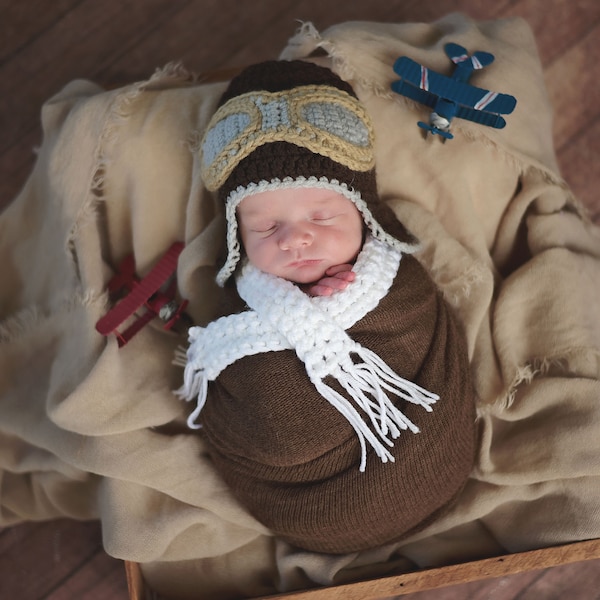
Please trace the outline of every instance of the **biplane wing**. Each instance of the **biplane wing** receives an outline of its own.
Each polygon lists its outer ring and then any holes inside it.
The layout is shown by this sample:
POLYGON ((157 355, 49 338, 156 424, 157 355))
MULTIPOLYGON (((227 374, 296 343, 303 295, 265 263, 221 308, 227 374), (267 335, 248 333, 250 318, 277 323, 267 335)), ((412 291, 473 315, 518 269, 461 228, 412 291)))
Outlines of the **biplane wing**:
POLYGON ((506 123, 505 119, 500 115, 464 106, 458 106, 457 110, 456 117, 498 129, 505 127, 506 123))
POLYGON ((393 82, 391 86, 394 91, 419 103, 432 108, 435 106, 437 100, 437 96, 426 90, 424 90, 405 79, 401 79, 393 82))

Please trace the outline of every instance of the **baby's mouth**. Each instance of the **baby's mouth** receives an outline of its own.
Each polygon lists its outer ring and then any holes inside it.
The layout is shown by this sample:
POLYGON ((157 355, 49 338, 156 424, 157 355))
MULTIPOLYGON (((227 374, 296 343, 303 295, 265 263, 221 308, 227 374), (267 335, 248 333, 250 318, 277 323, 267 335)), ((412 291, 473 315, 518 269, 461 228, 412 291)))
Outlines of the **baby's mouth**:
POLYGON ((314 266, 319 264, 322 262, 321 259, 299 259, 295 260, 288 264, 288 267, 293 268, 298 268, 314 266))

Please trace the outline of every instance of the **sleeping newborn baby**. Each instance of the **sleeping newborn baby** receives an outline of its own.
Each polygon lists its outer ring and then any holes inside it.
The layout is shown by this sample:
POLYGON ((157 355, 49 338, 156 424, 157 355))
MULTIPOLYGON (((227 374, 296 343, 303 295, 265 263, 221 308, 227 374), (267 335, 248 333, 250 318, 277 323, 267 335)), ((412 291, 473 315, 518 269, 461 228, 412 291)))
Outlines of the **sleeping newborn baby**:
POLYGON ((378 197, 374 166, 373 127, 350 85, 325 68, 303 61, 272 61, 252 66, 232 80, 204 134, 201 146, 201 173, 207 189, 217 192, 225 207, 227 254, 216 280, 233 299, 231 312, 204 327, 191 327, 181 396, 197 403, 187 422, 200 430, 215 466, 241 504, 275 535, 299 547, 316 552, 348 553, 400 540, 423 528, 446 511, 461 492, 472 468, 476 446, 475 407, 464 333, 449 304, 413 255, 419 244, 378 197))

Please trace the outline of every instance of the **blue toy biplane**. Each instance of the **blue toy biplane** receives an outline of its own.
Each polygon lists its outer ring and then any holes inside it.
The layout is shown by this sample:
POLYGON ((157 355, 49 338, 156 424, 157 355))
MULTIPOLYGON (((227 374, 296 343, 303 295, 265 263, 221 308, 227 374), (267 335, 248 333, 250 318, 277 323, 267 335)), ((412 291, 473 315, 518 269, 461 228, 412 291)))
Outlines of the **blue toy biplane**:
POLYGON ((431 70, 405 56, 398 58, 393 67, 401 79, 391 84, 392 90, 432 109, 429 123, 418 121, 418 126, 430 133, 439 135, 445 139, 452 139, 453 135, 449 132, 451 122, 454 117, 465 119, 484 125, 496 128, 502 128, 507 124, 501 114, 510 114, 516 106, 516 100, 513 96, 493 92, 472 86, 468 82, 473 72, 492 63, 495 57, 491 54, 479 51, 469 56, 465 48, 455 43, 447 43, 444 48, 447 55, 456 66, 450 77, 431 70))

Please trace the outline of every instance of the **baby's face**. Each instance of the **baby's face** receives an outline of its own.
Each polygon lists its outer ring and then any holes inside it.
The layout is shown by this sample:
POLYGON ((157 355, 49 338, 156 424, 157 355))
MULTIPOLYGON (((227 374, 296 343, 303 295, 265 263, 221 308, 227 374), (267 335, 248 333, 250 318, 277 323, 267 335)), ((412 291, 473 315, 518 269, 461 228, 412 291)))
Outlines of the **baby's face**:
POLYGON ((237 209, 240 232, 245 251, 249 261, 261 270, 297 283, 310 283, 321 279, 329 267, 353 262, 362 246, 363 219, 354 203, 342 195, 330 190, 318 188, 291 188, 261 192, 244 198, 237 209))

